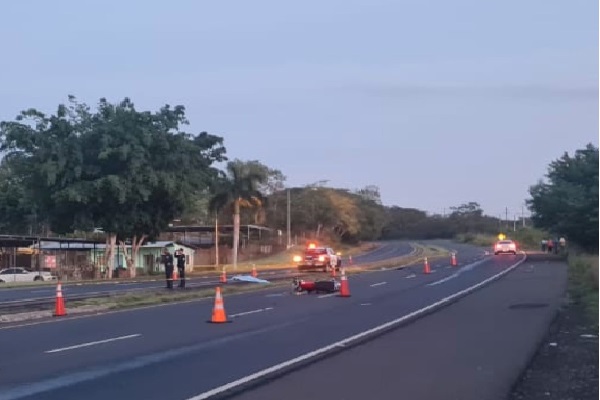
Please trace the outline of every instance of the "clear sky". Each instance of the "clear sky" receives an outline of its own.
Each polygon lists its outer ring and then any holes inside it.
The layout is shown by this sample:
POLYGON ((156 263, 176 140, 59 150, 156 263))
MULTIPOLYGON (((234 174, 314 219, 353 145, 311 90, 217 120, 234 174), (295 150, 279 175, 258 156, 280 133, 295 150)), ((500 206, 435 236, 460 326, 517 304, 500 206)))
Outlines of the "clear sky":
POLYGON ((224 136, 230 158, 257 159, 286 173, 290 185, 303 185, 326 179, 332 186, 356 188, 371 184, 380 186, 385 203, 437 212, 463 202, 478 201, 488 214, 520 213, 529 186, 544 174, 549 161, 592 142, 598 145, 598 2, 594 0, 465 0, 207 1, 26 0, 1 2, 0 120, 12 119, 21 109, 34 107, 51 113, 71 93, 87 103, 95 103, 101 96, 115 102, 128 95, 140 109, 156 109, 165 103, 185 105, 193 133, 204 130, 224 136))

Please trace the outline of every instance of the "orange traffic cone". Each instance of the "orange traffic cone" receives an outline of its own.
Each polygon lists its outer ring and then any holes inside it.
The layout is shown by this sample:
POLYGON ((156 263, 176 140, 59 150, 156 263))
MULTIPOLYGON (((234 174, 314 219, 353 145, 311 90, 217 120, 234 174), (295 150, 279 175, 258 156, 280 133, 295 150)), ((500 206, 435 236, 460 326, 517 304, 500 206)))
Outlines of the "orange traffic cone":
POLYGON ((252 274, 252 277, 256 278, 258 276, 257 271, 255 266, 253 266, 251 276, 252 274))
POLYGON ((174 281, 178 280, 178 273, 177 268, 174 268, 172 275, 172 280, 174 281))
POLYGON ((216 292, 214 305, 212 313, 212 317, 209 323, 228 323, 227 319, 220 287, 216 287, 216 292))
POLYGON ((455 266, 459 265, 457 263, 456 255, 457 254, 453 253, 451 255, 451 266, 455 266))
POLYGON ((62 294, 62 286, 60 282, 58 282, 56 292, 56 296, 55 309, 54 316, 65 316, 66 312, 63 295, 62 294))
POLYGON ((431 272, 430 266, 427 258, 425 258, 424 263, 424 273, 426 274, 430 274, 431 272))
POLYGON ((349 283, 345 274, 345 270, 346 269, 342 268, 341 273, 341 284, 339 297, 350 297, 349 283))
POLYGON ((225 268, 223 268, 222 273, 220 277, 220 283, 227 283, 227 277, 225 268))

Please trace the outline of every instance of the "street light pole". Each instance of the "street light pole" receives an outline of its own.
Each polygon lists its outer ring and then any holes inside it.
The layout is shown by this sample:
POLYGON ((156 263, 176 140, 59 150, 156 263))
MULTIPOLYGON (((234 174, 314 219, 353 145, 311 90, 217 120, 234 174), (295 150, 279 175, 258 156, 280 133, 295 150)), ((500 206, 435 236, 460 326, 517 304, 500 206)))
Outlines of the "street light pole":
POLYGON ((287 189, 287 241, 287 249, 291 248, 292 244, 291 243, 291 198, 290 189, 287 189))

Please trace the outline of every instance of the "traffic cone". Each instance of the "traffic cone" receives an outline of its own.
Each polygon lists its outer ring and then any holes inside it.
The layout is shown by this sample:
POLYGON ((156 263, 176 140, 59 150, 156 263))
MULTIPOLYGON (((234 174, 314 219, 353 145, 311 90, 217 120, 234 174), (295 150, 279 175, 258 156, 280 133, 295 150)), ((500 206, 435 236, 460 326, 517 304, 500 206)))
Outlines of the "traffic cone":
POLYGON ((459 265, 457 263, 456 255, 457 254, 453 253, 451 255, 451 266, 455 266, 459 265))
POLYGON ((424 273, 426 274, 430 274, 431 272, 430 266, 427 258, 425 258, 424 263, 424 273))
POLYGON ((258 275, 257 271, 255 266, 253 266, 251 276, 252 274, 252 277, 256 278, 258 275))
POLYGON ((177 268, 174 268, 173 271, 172 276, 172 280, 174 281, 178 280, 178 273, 177 268))
POLYGON ((346 269, 342 268, 341 273, 341 284, 339 297, 350 297, 349 283, 345 274, 345 270, 346 269))
POLYGON ((227 319, 220 287, 216 287, 216 292, 214 305, 212 313, 212 317, 209 323, 228 323, 227 319))
POLYGON ((55 309, 54 316, 65 316, 66 312, 63 295, 62 294, 62 286, 60 282, 58 282, 56 292, 56 296, 55 309))
POLYGON ((225 268, 223 268, 222 273, 220 277, 220 283, 227 283, 227 277, 225 268))

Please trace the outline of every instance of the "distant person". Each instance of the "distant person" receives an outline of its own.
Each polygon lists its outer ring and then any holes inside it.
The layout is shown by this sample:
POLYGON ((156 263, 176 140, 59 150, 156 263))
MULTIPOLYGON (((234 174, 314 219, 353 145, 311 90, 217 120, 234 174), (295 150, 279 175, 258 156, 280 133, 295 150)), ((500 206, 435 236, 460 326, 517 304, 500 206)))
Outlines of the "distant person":
POLYGON ((559 240, 559 244, 561 249, 562 250, 564 251, 566 247, 566 239, 563 237, 562 236, 559 240))
POLYGON ((186 257, 182 248, 181 248, 175 253, 175 257, 177 260, 177 267, 180 279, 180 282, 179 287, 181 288, 185 288, 185 259, 186 257))
POLYGON ((554 244, 554 254, 558 254, 560 249, 559 248, 560 243, 558 237, 556 237, 553 242, 554 244))
POLYGON ((544 238, 541 242, 541 251, 545 253, 547 249, 547 240, 545 239, 544 238))
POLYGON ((166 289, 173 289, 173 278, 174 264, 174 260, 173 255, 169 252, 167 248, 164 248, 161 261, 164 266, 165 270, 166 278, 166 289))
POLYGON ((551 239, 549 239, 547 243, 548 252, 551 253, 552 253, 554 245, 553 240, 551 239))

